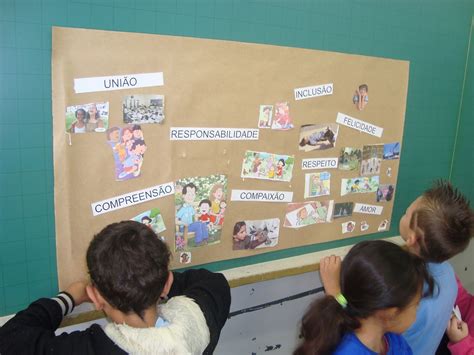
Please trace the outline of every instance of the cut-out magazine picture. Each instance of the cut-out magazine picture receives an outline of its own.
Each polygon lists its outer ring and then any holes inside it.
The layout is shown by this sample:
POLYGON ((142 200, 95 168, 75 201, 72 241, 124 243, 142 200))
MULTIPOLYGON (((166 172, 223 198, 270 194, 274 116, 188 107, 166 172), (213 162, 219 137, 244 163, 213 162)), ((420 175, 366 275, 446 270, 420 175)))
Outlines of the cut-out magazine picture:
POLYGON ((259 113, 258 126, 260 128, 271 128, 272 125, 273 107, 272 105, 260 105, 259 113))
POLYGON ((348 179, 341 179, 341 197, 348 194, 361 193, 365 193, 376 192, 379 186, 379 176, 372 176, 370 177, 359 177, 348 179))
POLYGON ((354 207, 354 203, 352 202, 344 202, 340 203, 335 203, 334 211, 333 216, 334 219, 352 216, 353 209, 354 207))
POLYGON ((341 149, 341 152, 339 158, 339 163, 338 168, 341 170, 358 170, 359 168, 362 157, 362 153, 361 149, 348 147, 346 147, 341 149))
POLYGON ((163 95, 133 95, 124 97, 123 102, 123 122, 127 124, 163 123, 165 117, 164 110, 165 100, 163 95))
POLYGON ((299 228, 319 223, 326 223, 331 222, 334 202, 333 200, 329 200, 325 201, 314 201, 299 203, 288 203, 284 223, 284 227, 293 228, 299 228))
POLYGON ((330 123, 326 124, 315 124, 305 125, 301 126, 299 138, 299 150, 307 151, 318 150, 323 150, 333 148, 335 147, 339 129, 339 125, 334 123, 330 123))
POLYGON ((400 155, 400 146, 399 142, 394 142, 396 143, 389 143, 384 145, 383 158, 384 160, 388 160, 399 159, 400 155))
POLYGON ((109 111, 109 102, 100 102, 98 103, 90 103, 72 106, 67 106, 65 115, 66 125, 66 132, 73 133, 82 133, 97 132, 102 133, 106 131, 108 127, 109 111))
POLYGON ((143 165, 144 157, 147 147, 145 143, 143 133, 139 125, 129 125, 122 127, 113 127, 107 130, 107 142, 112 150, 115 163, 115 176, 117 181, 122 181, 132 179, 140 176, 142 165, 143 165))
POLYGON ((241 176, 243 178, 250 178, 279 181, 291 181, 294 162, 294 156, 276 154, 263 152, 251 151, 246 151, 243 161, 241 176))
POLYGON ((146 225, 150 228, 157 234, 162 232, 166 230, 163 218, 158 208, 152 208, 152 209, 144 212, 136 216, 131 219, 132 220, 142 223, 146 225))
POLYGON ((307 198, 323 196, 330 194, 330 184, 331 174, 328 172, 319 172, 317 173, 311 173, 305 174, 305 192, 304 197, 307 198))
POLYGON ((275 111, 273 119, 271 128, 277 130, 288 130, 293 128, 294 126, 292 122, 292 119, 289 112, 289 104, 286 102, 275 103, 275 111))
POLYGON ((227 179, 226 175, 212 175, 208 176, 191 177, 178 180, 175 184, 175 220, 176 224, 175 239, 175 244, 176 250, 188 250, 192 248, 216 244, 220 242, 226 207, 227 179))
POLYGON ((366 145, 363 147, 362 154, 361 168, 360 171, 361 176, 374 175, 379 175, 380 173, 381 166, 384 148, 384 144, 377 144, 375 145, 366 145))
POLYGON ((271 219, 259 220, 248 220, 236 222, 233 228, 233 250, 240 250, 275 247, 278 244, 280 219, 276 218, 271 219))
POLYGON ((386 184, 388 185, 379 185, 379 188, 377 189, 376 196, 376 202, 388 202, 392 200, 394 196, 395 190, 395 186, 390 184, 386 184))

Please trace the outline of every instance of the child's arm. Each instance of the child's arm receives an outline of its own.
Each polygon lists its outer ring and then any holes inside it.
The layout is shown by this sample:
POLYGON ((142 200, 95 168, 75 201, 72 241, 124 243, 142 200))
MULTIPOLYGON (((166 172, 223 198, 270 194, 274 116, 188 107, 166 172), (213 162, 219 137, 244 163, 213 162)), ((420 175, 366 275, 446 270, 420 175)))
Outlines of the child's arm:
POLYGON ((447 334, 450 341, 448 347, 452 355, 474 355, 474 339, 469 333, 468 325, 464 322, 460 321, 454 316, 450 320, 447 330, 447 334))
POLYGON ((325 290, 327 295, 335 296, 341 292, 340 283, 341 259, 339 256, 332 255, 321 259, 320 264, 320 273, 321 281, 325 290))
POLYGON ((456 274, 456 279, 458 287, 458 292, 456 300, 456 304, 458 305, 460 310, 463 317, 464 319, 464 315, 467 315, 474 314, 474 297, 465 290, 462 284, 457 275, 456 274))
MULTIPOLYGON (((70 334, 63 334, 59 336, 55 336, 55 331, 59 326, 64 316, 72 312, 74 306, 88 300, 85 291, 85 283, 79 282, 73 284, 66 289, 67 293, 61 293, 52 299, 42 298, 32 303, 29 307, 24 310, 19 312, 3 326, 0 329, 0 353, 4 355, 9 354, 40 354, 44 353, 67 354, 87 354, 92 345, 97 337, 97 329, 101 328, 97 325, 93 326, 82 332, 77 331, 70 334)), ((104 335, 104 340, 109 346, 113 346, 113 342, 104 335)))
POLYGON ((231 298, 229 284, 223 275, 219 273, 214 273, 204 269, 193 269, 181 273, 173 272, 174 279, 173 284, 168 296, 171 297, 182 295, 186 296, 194 300, 199 306, 204 315, 210 334, 210 340, 209 344, 203 354, 212 354, 219 340, 220 332, 226 321, 229 314, 231 298))

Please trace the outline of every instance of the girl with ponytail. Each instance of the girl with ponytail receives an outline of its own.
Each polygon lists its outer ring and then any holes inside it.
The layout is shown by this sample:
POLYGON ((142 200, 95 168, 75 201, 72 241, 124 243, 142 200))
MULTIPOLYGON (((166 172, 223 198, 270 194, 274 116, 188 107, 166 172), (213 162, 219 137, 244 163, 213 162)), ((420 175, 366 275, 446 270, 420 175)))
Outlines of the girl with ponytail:
MULTIPOLYGON (((433 282, 426 269, 424 262, 416 256, 409 253, 396 244, 380 240, 360 242, 352 248, 342 262, 340 274, 340 293, 319 298, 312 304, 302 319, 301 330, 302 342, 293 354, 298 355, 351 354, 376 354, 397 355, 412 354, 410 347, 401 335, 415 320, 417 307, 422 296, 432 295, 433 289, 433 282)), ((339 282, 336 277, 337 286, 339 290, 339 282)), ((328 257, 320 263, 327 262, 328 257)), ((332 256, 333 261, 338 259, 332 256)))

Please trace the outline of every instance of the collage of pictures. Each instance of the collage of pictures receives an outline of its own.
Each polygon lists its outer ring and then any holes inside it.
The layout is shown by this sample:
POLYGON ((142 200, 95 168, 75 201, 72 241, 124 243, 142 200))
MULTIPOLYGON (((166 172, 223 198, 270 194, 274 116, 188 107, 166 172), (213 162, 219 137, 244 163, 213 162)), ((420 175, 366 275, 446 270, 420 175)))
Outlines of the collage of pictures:
MULTIPOLYGON (((319 151, 333 150, 338 164, 336 168, 348 175, 336 183, 332 181, 330 169, 306 173, 300 184, 304 186, 304 201, 287 203, 283 219, 279 216, 261 220, 238 220, 227 222, 232 224, 232 236, 222 236, 229 193, 228 176, 224 174, 184 177, 174 182, 175 221, 174 232, 174 250, 179 253, 179 262, 185 264, 192 263, 192 252, 194 248, 216 245, 224 238, 232 238, 232 251, 272 248, 278 245, 281 228, 298 229, 322 223, 335 223, 341 219, 340 225, 343 236, 357 231, 366 232, 370 227, 366 220, 359 221, 352 215, 356 212, 358 194, 373 194, 373 203, 388 203, 394 199, 395 185, 380 183, 391 175, 391 169, 383 163, 387 160, 400 159, 400 146, 399 142, 358 146, 345 146, 337 139, 344 126, 334 122, 301 125, 299 129, 298 142, 294 142, 295 149, 304 155, 311 152, 311 159, 319 151), (329 199, 330 195, 341 195, 341 201, 329 199)), ((115 167, 114 177, 117 182, 140 178, 147 148, 142 126, 146 124, 163 124, 165 120, 165 99, 163 95, 124 95, 122 102, 122 126, 109 126, 109 102, 88 103, 67 107, 65 116, 66 132, 72 134, 104 133, 115 167)), ((271 181, 292 182, 293 172, 297 162, 295 156, 248 149, 243 155, 240 175, 242 179, 257 179, 271 181)), ((255 128, 284 131, 295 129, 288 100, 272 104, 261 104, 258 110, 255 128)), ((131 218, 150 227, 159 235, 167 229, 159 208, 153 208, 131 218)), ((358 111, 364 111, 368 105, 368 84, 360 84, 352 97, 352 103, 358 111)), ((387 218, 378 223, 377 231, 387 230, 390 222, 387 218)))

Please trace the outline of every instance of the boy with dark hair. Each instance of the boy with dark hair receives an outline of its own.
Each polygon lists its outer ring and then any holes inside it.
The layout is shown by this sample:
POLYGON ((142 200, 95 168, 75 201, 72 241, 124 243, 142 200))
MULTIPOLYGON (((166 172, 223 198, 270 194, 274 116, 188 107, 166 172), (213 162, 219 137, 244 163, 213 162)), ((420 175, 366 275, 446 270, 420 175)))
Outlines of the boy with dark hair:
MULTIPOLYGON (((428 269, 435 282, 435 291, 432 298, 423 298, 417 311, 416 321, 403 335, 416 355, 427 355, 434 354, 443 336, 452 313, 457 293, 457 285, 453 269, 447 260, 466 249, 473 235, 474 227, 474 216, 468 200, 455 188, 448 182, 440 180, 435 182, 434 186, 426 191, 411 204, 400 221, 400 235, 405 240, 408 251, 421 257, 427 264, 428 269)), ((339 283, 340 259, 332 256, 321 260, 321 279, 328 294, 337 295, 340 291, 339 283)))
POLYGON ((212 354, 229 313, 230 303, 230 288, 222 274, 212 273, 203 269, 174 273, 168 270, 170 255, 169 249, 150 228, 136 221, 125 221, 107 226, 91 241, 87 253, 87 262, 91 283, 75 282, 53 299, 42 298, 31 304, 27 309, 20 312, 0 329, 0 354, 39 353, 78 354, 123 354, 128 353, 151 354, 212 354), (96 324, 85 330, 55 336, 55 332, 65 315, 70 313, 75 306, 88 301, 93 302, 96 308, 103 311, 113 321, 103 328, 96 324), (165 304, 158 304, 169 298, 165 304))

